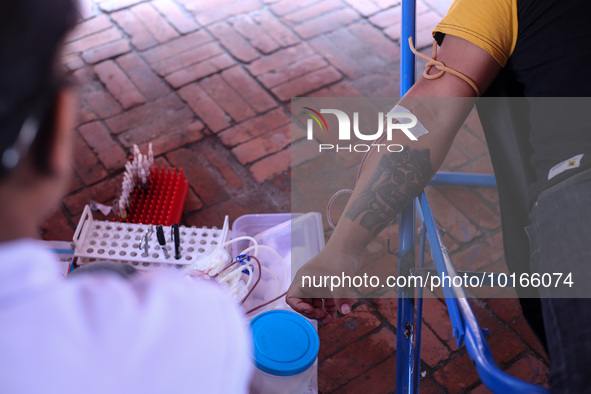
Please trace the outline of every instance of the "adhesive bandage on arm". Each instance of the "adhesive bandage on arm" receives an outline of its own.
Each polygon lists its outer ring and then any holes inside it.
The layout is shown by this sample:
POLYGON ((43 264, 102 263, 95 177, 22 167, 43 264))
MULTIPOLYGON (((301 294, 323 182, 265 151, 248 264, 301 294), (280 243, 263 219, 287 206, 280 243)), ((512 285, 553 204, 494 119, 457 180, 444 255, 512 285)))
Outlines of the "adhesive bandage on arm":
POLYGON ((416 116, 408 109, 398 104, 387 114, 389 120, 394 119, 398 120, 399 124, 398 128, 402 131, 412 140, 416 140, 423 135, 428 134, 428 131, 416 116), (411 123, 403 120, 412 119, 411 123), (412 117, 403 115, 406 114, 411 114, 412 117))

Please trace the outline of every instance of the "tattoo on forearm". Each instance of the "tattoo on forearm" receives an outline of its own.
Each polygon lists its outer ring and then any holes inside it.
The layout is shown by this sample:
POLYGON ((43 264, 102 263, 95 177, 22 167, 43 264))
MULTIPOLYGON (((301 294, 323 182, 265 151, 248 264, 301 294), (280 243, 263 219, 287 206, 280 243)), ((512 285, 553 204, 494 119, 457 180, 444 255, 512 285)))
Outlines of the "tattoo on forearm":
POLYGON ((381 231, 394 219, 394 215, 411 202, 414 197, 418 196, 433 174, 429 149, 411 149, 406 145, 401 152, 393 153, 383 156, 370 182, 369 190, 363 191, 344 215, 354 221, 360 218, 360 225, 376 235, 381 231))

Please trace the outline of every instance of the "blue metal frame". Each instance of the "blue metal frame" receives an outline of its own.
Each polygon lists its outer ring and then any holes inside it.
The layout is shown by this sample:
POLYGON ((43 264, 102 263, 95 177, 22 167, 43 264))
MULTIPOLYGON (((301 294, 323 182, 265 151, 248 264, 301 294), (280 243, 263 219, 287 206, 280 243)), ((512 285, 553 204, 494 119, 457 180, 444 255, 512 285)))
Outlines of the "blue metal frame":
MULTIPOLYGON (((454 309, 459 311, 459 319, 451 320, 454 331, 461 329, 464 334, 464 341, 470 357, 474 362, 478 373, 484 384, 495 393, 549 393, 548 389, 525 382, 505 373, 497 367, 484 336, 483 332, 473 311, 463 288, 451 287, 447 287, 443 289, 448 307, 455 305, 454 309)), ((431 247, 431 251, 434 263, 440 275, 446 275, 453 279, 457 275, 447 251, 444 245, 438 230, 425 194, 423 193, 419 199, 420 208, 431 247)))
MULTIPOLYGON (((413 393, 418 392, 418 378, 414 377, 420 374, 420 370, 414 370, 420 363, 420 356, 416 359, 414 338, 415 338, 414 328, 415 324, 414 317, 414 290, 409 288, 398 288, 397 333, 397 372, 396 389, 397 393, 413 393)), ((404 95, 415 82, 414 55, 410 50, 409 46, 405 44, 411 36, 414 43, 416 5, 415 0, 402 1, 402 12, 401 59, 400 98, 404 95)), ((409 274, 410 267, 414 267, 415 259, 414 252, 415 212, 412 203, 399 214, 399 247, 398 251, 399 265, 399 275, 409 274)))
POLYGON ((496 178, 491 174, 458 173, 440 171, 435 174, 430 183, 432 185, 450 185, 463 186, 486 187, 497 187, 496 178))
MULTIPOLYGON (((495 393, 549 393, 547 389, 524 382, 500 370, 495 363, 478 321, 462 288, 443 287, 443 291, 456 341, 459 347, 464 343, 483 383, 495 393)), ((419 393, 421 332, 422 320, 422 288, 418 288, 419 296, 416 305, 416 322, 415 320, 414 289, 398 288, 397 344, 397 360, 396 393, 419 393)), ((446 275, 452 278, 457 275, 447 251, 442 241, 425 194, 423 193, 416 201, 417 211, 420 222, 420 256, 419 267, 423 268, 425 245, 425 239, 428 237, 434 263, 440 275, 446 275)), ((414 83, 415 66, 414 57, 407 44, 409 36, 414 40, 416 5, 415 0, 402 0, 401 67, 400 96, 404 96, 414 83)), ((414 248, 415 216, 415 204, 410 204, 399 214, 399 275, 407 275, 415 264, 414 248)), ((486 174, 464 174, 439 172, 432 180, 431 184, 448 184, 468 186, 497 186, 494 176, 486 174)))

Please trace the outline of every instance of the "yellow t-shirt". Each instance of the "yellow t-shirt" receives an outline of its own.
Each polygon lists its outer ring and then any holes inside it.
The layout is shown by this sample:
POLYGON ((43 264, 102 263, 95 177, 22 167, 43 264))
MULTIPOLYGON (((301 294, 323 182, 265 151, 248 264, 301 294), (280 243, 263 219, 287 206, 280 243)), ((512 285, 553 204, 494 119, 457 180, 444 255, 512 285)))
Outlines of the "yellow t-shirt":
POLYGON ((439 33, 448 34, 462 38, 485 50, 493 56, 503 68, 506 64, 515 47, 518 33, 517 8, 517 0, 454 0, 447 14, 432 32, 435 37, 439 33))

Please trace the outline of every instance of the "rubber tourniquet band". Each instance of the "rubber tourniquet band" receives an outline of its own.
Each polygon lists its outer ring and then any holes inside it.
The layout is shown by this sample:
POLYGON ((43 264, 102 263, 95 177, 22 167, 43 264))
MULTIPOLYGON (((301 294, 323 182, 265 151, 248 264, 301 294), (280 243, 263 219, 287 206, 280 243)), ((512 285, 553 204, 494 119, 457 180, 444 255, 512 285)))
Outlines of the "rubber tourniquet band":
POLYGON ((461 73, 453 69, 446 66, 443 62, 436 60, 437 52, 437 44, 434 40, 433 45, 433 53, 431 58, 419 52, 414 48, 411 36, 408 40, 410 49, 415 55, 427 61, 424 72, 423 73, 423 77, 430 80, 435 79, 442 77, 445 72, 452 74, 461 79, 467 83, 473 88, 476 93, 477 97, 480 97, 480 93, 478 88, 476 84, 468 77, 461 73), (440 71, 435 74, 429 74, 429 72, 433 67, 440 71))

